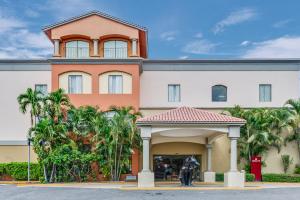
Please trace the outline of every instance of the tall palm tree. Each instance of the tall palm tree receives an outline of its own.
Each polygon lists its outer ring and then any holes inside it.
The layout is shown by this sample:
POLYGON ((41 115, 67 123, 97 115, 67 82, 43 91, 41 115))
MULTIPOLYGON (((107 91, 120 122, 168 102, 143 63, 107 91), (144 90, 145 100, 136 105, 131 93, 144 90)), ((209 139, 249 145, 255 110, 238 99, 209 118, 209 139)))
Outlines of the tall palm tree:
MULTIPOLYGON (((41 92, 28 88, 25 93, 21 94, 17 97, 17 100, 19 104, 20 111, 24 114, 30 110, 30 118, 31 126, 29 130, 30 133, 30 131, 36 124, 36 119, 39 118, 40 114, 41 114, 42 106, 41 102, 43 101, 43 95, 41 92)), ((30 180, 30 150, 31 152, 30 146, 31 138, 29 133, 28 135, 28 183, 30 180)))
POLYGON ((286 103, 285 105, 289 111, 290 115, 289 120, 289 125, 291 126, 292 130, 292 134, 288 135, 285 140, 287 141, 285 142, 292 142, 292 141, 296 142, 298 148, 299 156, 300 159, 300 99, 289 99, 286 103))
POLYGON ((140 139, 135 122, 138 117, 141 116, 141 112, 136 112, 132 106, 124 107, 116 107, 111 107, 111 112, 115 112, 114 116, 110 119, 111 129, 110 134, 112 139, 111 144, 114 148, 113 155, 114 153, 113 160, 113 170, 111 171, 113 180, 119 180, 122 170, 126 166, 127 162, 133 151, 134 146, 137 146, 137 143, 140 143, 140 139))
POLYGON ((36 118, 40 116, 42 108, 42 102, 43 100, 42 93, 38 91, 28 88, 25 93, 21 94, 17 97, 17 100, 19 104, 20 111, 24 114, 30 110, 31 128, 36 124, 36 118))
POLYGON ((228 109, 229 113, 233 116, 245 119, 247 122, 245 125, 241 127, 241 136, 238 143, 240 152, 240 157, 242 158, 249 164, 252 156, 262 155, 268 151, 271 147, 275 147, 279 152, 283 141, 282 137, 280 134, 283 129, 287 127, 287 111, 283 109, 269 109, 263 108, 251 109, 245 110, 236 105, 236 107, 228 109))
POLYGON ((45 102, 45 111, 51 118, 55 120, 60 121, 62 120, 64 116, 64 112, 65 112, 67 108, 71 107, 71 105, 70 100, 68 96, 64 91, 62 88, 50 93, 45 99, 44 104, 45 102))

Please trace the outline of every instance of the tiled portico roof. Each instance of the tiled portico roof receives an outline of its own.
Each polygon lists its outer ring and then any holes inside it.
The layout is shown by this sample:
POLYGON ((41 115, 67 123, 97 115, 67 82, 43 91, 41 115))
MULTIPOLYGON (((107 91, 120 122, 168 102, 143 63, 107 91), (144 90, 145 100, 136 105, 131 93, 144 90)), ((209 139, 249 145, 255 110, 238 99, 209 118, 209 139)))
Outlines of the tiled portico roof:
POLYGON ((246 123, 247 122, 243 119, 238 118, 225 115, 194 108, 188 107, 181 107, 167 111, 163 113, 145 117, 137 120, 137 124, 192 124, 239 124, 241 125, 246 123))

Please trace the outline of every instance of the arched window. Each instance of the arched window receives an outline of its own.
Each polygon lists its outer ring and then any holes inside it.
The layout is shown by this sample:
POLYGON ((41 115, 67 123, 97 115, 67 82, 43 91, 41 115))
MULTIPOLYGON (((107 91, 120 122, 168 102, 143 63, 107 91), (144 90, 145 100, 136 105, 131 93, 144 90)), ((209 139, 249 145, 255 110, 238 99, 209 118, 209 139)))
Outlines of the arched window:
POLYGON ((59 88, 61 88, 65 90, 68 94, 91 94, 92 92, 92 78, 90 74, 83 72, 78 71, 75 71, 71 72, 66 72, 62 74, 59 75, 59 88))
POLYGON ((215 102, 226 102, 227 100, 227 87, 223 85, 216 85, 212 87, 212 101, 215 102))
POLYGON ((99 93, 102 94, 132 94, 132 75, 124 72, 116 71, 111 71, 99 75, 99 93))
POLYGON ((104 42, 104 58, 127 58, 127 43, 126 41, 112 40, 110 41, 108 41, 104 42))
POLYGON ((66 43, 66 58, 88 58, 89 56, 89 43, 84 41, 71 41, 66 43))

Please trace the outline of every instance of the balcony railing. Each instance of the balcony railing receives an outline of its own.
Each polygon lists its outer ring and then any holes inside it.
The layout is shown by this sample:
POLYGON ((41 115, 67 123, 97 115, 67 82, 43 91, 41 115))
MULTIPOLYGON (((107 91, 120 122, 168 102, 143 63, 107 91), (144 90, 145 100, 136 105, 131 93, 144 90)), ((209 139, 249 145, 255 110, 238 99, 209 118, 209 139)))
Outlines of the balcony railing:
POLYGON ((88 58, 89 56, 89 48, 87 47, 66 47, 66 58, 88 58))
POLYGON ((128 57, 127 52, 127 48, 125 47, 121 48, 104 48, 104 58, 126 58, 128 57))

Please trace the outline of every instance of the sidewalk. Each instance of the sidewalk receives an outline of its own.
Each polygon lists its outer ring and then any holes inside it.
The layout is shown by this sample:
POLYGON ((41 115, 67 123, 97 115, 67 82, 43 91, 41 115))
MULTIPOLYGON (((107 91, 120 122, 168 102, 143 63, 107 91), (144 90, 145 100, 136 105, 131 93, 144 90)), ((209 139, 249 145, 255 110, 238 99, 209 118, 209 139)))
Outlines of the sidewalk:
POLYGON ((62 183, 42 184, 38 182, 32 182, 28 183, 25 181, 8 181, 10 182, 0 181, 0 185, 12 184, 18 187, 42 187, 71 188, 86 188, 86 189, 90 188, 109 189, 132 190, 256 190, 272 188, 300 188, 300 183, 278 183, 258 182, 254 182, 246 183, 244 188, 230 187, 224 187, 222 182, 210 183, 196 182, 193 186, 189 187, 182 187, 179 183, 175 182, 156 182, 156 187, 150 188, 138 188, 136 182, 103 182, 73 183, 62 183))

